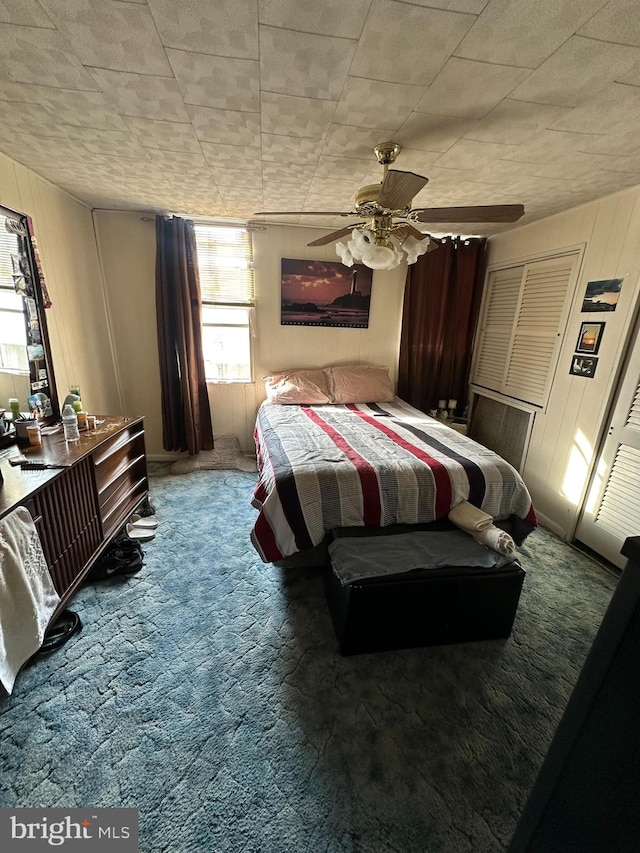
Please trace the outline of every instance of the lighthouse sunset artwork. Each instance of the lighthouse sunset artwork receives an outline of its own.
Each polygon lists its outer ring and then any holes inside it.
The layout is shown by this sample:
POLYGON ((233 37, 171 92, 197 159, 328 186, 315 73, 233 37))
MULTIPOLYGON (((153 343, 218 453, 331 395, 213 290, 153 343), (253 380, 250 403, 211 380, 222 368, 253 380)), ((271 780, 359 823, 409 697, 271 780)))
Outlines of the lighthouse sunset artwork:
POLYGON ((349 268, 338 262, 310 261, 283 258, 281 281, 281 325, 295 325, 358 328, 368 328, 369 313, 373 270, 359 264, 349 268))

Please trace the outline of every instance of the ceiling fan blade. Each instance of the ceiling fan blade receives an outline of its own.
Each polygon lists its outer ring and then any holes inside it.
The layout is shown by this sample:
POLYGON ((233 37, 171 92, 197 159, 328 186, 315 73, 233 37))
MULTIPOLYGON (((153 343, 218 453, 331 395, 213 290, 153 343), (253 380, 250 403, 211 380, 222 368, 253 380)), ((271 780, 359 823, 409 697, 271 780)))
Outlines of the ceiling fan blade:
POLYGON ((255 212, 252 216, 281 215, 281 216, 288 215, 304 215, 315 216, 322 215, 345 216, 350 216, 359 215, 354 211, 347 212, 341 211, 267 211, 265 212, 255 212))
POLYGON ((330 233, 307 244, 307 246, 322 246, 339 239, 343 236, 350 235, 354 227, 360 226, 365 223, 356 223, 354 224, 330 233))
POLYGON ((414 197, 428 182, 428 178, 409 172, 394 170, 388 170, 381 187, 377 201, 380 207, 390 210, 400 210, 410 206, 414 197))
POLYGON ((402 224, 394 228, 392 232, 393 235, 401 238, 405 238, 410 235, 419 240, 429 237, 429 235, 420 231, 409 223, 402 223, 402 224))
POLYGON ((435 208, 422 208, 411 211, 411 217, 417 221, 433 223, 444 222, 515 222, 524 214, 524 206, 520 204, 511 205, 494 205, 459 207, 435 208))

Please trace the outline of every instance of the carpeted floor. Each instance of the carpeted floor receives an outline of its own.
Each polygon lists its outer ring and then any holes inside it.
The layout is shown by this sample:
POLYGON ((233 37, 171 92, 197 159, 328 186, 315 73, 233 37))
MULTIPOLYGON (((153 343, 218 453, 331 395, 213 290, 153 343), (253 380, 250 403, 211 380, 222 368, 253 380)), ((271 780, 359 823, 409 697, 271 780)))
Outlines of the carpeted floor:
POLYGON ((261 563, 247 539, 255 514, 248 501, 257 475, 235 471, 202 471, 181 477, 170 476, 168 466, 154 465, 151 492, 160 525, 156 539, 146 546, 145 568, 136 577, 84 586, 73 602, 84 623, 83 631, 61 650, 20 673, 13 696, 0 700, 0 806, 126 806, 139 808, 142 853, 456 853, 494 853, 504 850, 615 586, 615 576, 541 530, 531 535, 520 552, 527 575, 513 636, 506 640, 342 658, 337 651, 318 570, 285 571, 261 563))

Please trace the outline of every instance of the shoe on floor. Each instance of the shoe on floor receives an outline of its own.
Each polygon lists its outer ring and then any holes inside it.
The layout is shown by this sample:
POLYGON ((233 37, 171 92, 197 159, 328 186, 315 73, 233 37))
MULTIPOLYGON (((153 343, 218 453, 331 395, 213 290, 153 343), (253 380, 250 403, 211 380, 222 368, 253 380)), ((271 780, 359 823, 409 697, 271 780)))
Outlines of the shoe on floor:
POLYGON ((155 536, 155 530, 151 530, 138 527, 131 523, 127 523, 126 528, 126 534, 131 539, 140 542, 144 542, 151 541, 155 536))
POLYGON ((155 530, 158 526, 158 522, 155 518, 149 517, 143 517, 136 513, 130 516, 129 523, 137 528, 151 530, 155 530))

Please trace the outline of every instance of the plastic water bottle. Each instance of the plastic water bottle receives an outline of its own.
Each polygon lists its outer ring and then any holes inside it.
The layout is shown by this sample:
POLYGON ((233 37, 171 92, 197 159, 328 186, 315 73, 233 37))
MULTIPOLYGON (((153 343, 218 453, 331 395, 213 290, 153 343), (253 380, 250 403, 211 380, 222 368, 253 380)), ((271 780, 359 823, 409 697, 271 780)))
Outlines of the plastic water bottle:
POLYGON ((65 441, 71 442, 80 440, 77 414, 71 404, 66 404, 63 410, 62 417, 64 436, 65 441))

